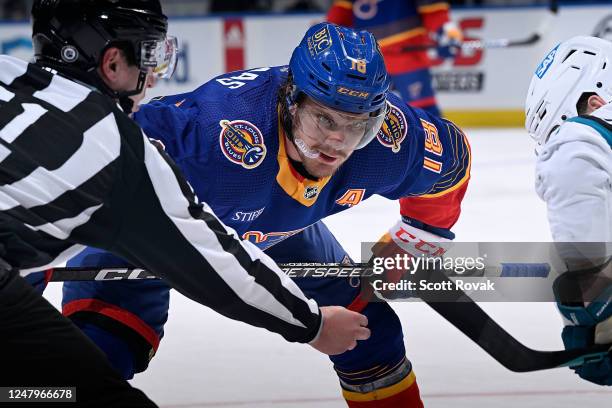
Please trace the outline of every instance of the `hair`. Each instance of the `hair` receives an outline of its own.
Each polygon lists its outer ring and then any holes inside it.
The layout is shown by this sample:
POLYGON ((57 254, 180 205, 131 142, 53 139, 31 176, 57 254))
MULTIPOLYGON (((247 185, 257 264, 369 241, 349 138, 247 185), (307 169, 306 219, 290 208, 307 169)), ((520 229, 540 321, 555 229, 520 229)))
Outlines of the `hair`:
POLYGON ((305 100, 306 96, 303 92, 299 92, 297 96, 293 95, 294 89, 294 82, 292 74, 290 72, 287 78, 281 85, 278 90, 277 97, 277 102, 279 109, 279 113, 281 125, 285 133, 290 140, 293 140, 293 124, 294 124, 292 116, 289 110, 290 101, 295 104, 299 105, 305 100))
POLYGON ((101 54, 101 56, 110 48, 116 48, 120 50, 126 61, 129 66, 134 66, 138 65, 138 63, 135 52, 134 46, 128 41, 114 41, 107 45, 101 54))
POLYGON ((591 96, 596 95, 598 95, 594 92, 584 92, 580 97, 576 105, 576 107, 578 115, 582 115, 587 113, 588 109, 588 100, 591 96))

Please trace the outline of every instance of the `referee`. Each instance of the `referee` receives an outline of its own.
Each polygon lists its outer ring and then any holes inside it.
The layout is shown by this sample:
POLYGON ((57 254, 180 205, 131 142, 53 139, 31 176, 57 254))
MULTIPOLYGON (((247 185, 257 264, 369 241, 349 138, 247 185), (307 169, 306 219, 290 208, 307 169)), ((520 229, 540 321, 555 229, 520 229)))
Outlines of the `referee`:
POLYGON ((0 386, 76 386, 77 406, 146 407, 156 406, 143 393, 130 387, 111 367, 100 350, 23 280, 22 276, 57 265, 78 253, 86 245, 106 249, 155 273, 185 295, 230 318, 279 333, 288 341, 307 343, 327 354, 342 353, 369 336, 366 317, 339 307, 319 308, 264 254, 219 221, 206 204, 199 202, 172 162, 152 144, 127 115, 156 79, 171 76, 176 60, 176 39, 167 36, 167 22, 158 0, 36 0, 32 9, 35 64, 0 55, 0 386))

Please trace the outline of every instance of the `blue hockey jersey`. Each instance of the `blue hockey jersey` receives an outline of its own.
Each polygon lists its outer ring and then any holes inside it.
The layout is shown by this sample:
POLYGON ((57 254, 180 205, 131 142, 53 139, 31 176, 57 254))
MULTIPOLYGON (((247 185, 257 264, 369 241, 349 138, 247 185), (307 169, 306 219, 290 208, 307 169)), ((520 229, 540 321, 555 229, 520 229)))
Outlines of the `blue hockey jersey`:
POLYGON ((442 0, 386 0, 373 2, 365 2, 357 0, 335 0, 327 14, 328 21, 338 24, 372 32, 379 42, 381 47, 402 43, 409 38, 429 32, 436 32, 449 18, 449 2, 442 0))
POLYGON ((329 10, 327 16, 327 20, 333 23, 371 32, 376 38, 381 48, 389 74, 394 75, 426 68, 432 64, 425 50, 419 51, 412 50, 405 51, 406 47, 427 44, 431 44, 430 33, 436 33, 444 24, 450 20, 448 2, 443 0, 386 0, 373 2, 356 0, 335 0, 329 10))
POLYGON ((215 78, 190 93, 164 97, 142 106, 134 116, 149 138, 159 140, 184 173, 200 200, 211 206, 217 216, 241 235, 264 249, 297 233, 327 216, 349 208, 376 194, 392 199, 401 199, 401 214, 436 228, 449 229, 457 220, 470 172, 470 150, 465 135, 452 123, 410 107, 393 95, 388 96, 388 110, 383 126, 374 140, 365 147, 355 151, 333 176, 315 180, 304 178, 292 167, 285 150, 286 139, 278 119, 278 91, 287 78, 288 67, 271 67, 231 73, 215 78))
MULTIPOLYGON (((319 219, 357 205, 374 194, 400 200, 400 212, 416 226, 450 238, 449 228, 457 221, 470 173, 470 151, 464 134, 451 123, 410 107, 393 95, 389 95, 387 113, 381 130, 367 146, 354 152, 333 176, 315 180, 305 179, 292 166, 285 149, 287 141, 278 119, 278 94, 287 77, 288 67, 273 67, 230 73, 214 79, 192 92, 162 98, 141 107, 135 118, 150 138, 158 140, 182 170, 200 200, 211 206, 215 214, 242 236, 265 250, 276 262, 338 262, 347 260, 348 255, 319 219), (293 239, 272 247, 293 235, 293 239)), ((168 314, 168 286, 162 281, 92 282, 65 282, 62 313, 73 319, 107 354, 119 371, 128 379, 136 372, 144 370, 159 344, 168 314), (139 336, 126 336, 125 327, 130 329, 139 336)), ((358 350, 332 357, 335 366, 346 372, 361 371, 375 358, 376 365, 394 367, 405 355, 399 320, 388 305, 375 303, 364 310, 374 333, 370 339, 360 343, 358 350)), ((358 279, 300 278, 296 282, 307 296, 313 297, 319 305, 350 305, 360 291, 358 279)), ((95 248, 89 248, 67 265, 86 266, 124 267, 126 262, 95 248)))

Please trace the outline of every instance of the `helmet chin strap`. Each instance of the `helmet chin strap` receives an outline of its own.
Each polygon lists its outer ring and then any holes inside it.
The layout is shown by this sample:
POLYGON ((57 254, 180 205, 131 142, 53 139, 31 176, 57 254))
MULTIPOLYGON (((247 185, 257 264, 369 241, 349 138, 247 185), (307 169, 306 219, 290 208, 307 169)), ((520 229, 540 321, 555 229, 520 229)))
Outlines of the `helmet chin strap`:
POLYGON ((119 98, 118 97, 118 102, 124 113, 128 114, 128 115, 133 112, 132 111, 134 106, 134 101, 128 96, 123 96, 119 98))
POLYGON ((140 71, 136 88, 130 91, 114 92, 114 97, 118 100, 119 104, 125 113, 129 115, 132 111, 134 105, 134 101, 129 97, 135 95, 140 94, 144 88, 147 76, 147 72, 140 71))

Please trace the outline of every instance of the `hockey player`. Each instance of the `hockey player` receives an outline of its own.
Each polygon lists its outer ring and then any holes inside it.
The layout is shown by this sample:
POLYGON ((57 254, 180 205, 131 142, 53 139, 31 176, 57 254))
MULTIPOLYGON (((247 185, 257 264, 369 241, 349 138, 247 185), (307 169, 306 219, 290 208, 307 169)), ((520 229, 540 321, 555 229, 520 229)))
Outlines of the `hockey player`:
POLYGON ((0 386, 46 386, 77 387, 60 394, 77 402, 74 406, 147 407, 156 406, 117 374, 99 349, 20 277, 62 263, 88 245, 104 248, 152 270, 185 295, 229 317, 277 332, 290 341, 307 342, 327 353, 342 353, 370 335, 365 316, 340 308, 318 308, 265 254, 221 223, 206 205, 198 203, 172 161, 152 145, 126 113, 158 76, 171 76, 176 58, 176 40, 166 36, 167 22, 158 0, 54 0, 40 0, 33 3, 33 40, 36 62, 31 64, 8 56, 0 57, 0 386))
MULTIPOLYGON (((580 36, 564 41, 548 53, 536 70, 530 85, 526 101, 526 128, 537 143, 536 192, 546 202, 552 235, 569 270, 557 283, 557 288, 580 269, 582 278, 601 277, 596 293, 588 294, 585 303, 578 305, 560 300, 559 309, 567 321, 561 337, 567 348, 586 347, 594 343, 601 344, 612 343, 612 281, 609 262, 611 256, 612 226, 612 43, 599 38, 580 36), (607 264, 607 270, 600 267, 607 264), (579 242, 588 244, 570 244, 579 242)), ((612 363, 609 356, 601 361, 590 362, 574 369, 580 377, 598 384, 612 385, 612 363)))
MULTIPOLYGON (((135 117, 150 137, 158 139, 187 176, 196 194, 207 202, 224 221, 279 262, 346 262, 349 257, 320 219, 349 208, 375 194, 400 201, 402 219, 390 230, 390 238, 405 240, 415 254, 438 251, 438 242, 454 238, 450 228, 457 221, 469 178, 470 152, 465 136, 454 124, 421 110, 411 108, 388 92, 388 81, 382 56, 372 35, 325 23, 312 26, 292 54, 289 66, 262 68, 223 75, 186 94, 165 97, 141 107, 135 117)), ((331 358, 350 407, 422 407, 411 364, 406 358, 400 321, 387 303, 361 303, 359 283, 346 279, 322 278, 299 278, 296 283, 323 305, 350 305, 367 315, 372 337, 351 351, 331 358)), ((133 282, 71 282, 65 284, 63 311, 107 353, 117 369, 127 377, 145 368, 157 348, 167 316, 168 288, 160 281, 133 282)), ((69 264, 75 266, 126 266, 126 262, 90 247, 69 264)))
POLYGON ((438 44, 437 51, 438 58, 452 58, 458 53, 463 37, 462 33, 455 23, 449 19, 449 2, 442 0, 335 0, 327 15, 328 21, 341 25, 371 31, 379 42, 394 87, 405 102, 439 116, 440 112, 436 102, 429 69, 433 62, 426 50, 409 50, 408 47, 415 47, 431 44, 432 40, 438 44))

